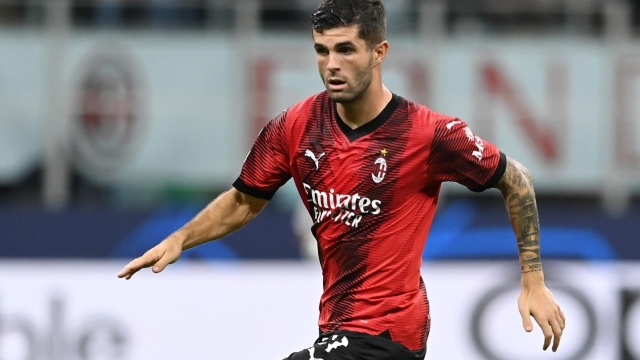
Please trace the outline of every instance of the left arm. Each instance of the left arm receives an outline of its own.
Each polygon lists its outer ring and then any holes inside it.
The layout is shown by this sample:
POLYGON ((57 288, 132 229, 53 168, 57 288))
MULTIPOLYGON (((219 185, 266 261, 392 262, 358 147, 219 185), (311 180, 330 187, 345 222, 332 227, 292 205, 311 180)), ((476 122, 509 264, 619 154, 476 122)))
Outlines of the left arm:
POLYGON ((522 290, 518 302, 520 312, 525 330, 530 333, 533 329, 530 317, 534 317, 545 335, 543 350, 547 350, 553 338, 553 351, 557 350, 565 323, 564 315, 556 303, 551 292, 545 287, 540 254, 540 230, 535 195, 529 173, 521 164, 501 153, 495 145, 485 141, 473 133, 464 121, 457 118, 435 113, 431 113, 435 123, 431 146, 431 150, 427 164, 431 180, 439 182, 452 181, 458 182, 473 191, 483 191, 489 188, 498 188, 503 194, 511 222, 516 235, 521 267, 522 290))
POLYGON ((522 290, 518 301, 519 309, 523 319, 523 325, 526 331, 530 332, 533 328, 530 318, 532 315, 545 335, 543 350, 547 349, 553 337, 553 352, 557 350, 565 323, 564 314, 545 285, 540 254, 540 226, 534 190, 529 172, 523 165, 511 158, 507 158, 507 165, 504 175, 494 187, 500 190, 505 200, 512 226, 516 236, 521 268, 521 276, 522 290))

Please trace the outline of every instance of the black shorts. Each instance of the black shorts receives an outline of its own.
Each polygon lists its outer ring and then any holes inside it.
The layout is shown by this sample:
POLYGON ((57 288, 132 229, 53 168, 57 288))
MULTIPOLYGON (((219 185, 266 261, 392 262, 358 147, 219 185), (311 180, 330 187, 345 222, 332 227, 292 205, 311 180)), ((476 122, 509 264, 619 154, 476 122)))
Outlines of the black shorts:
POLYGON ((320 335, 313 346, 307 349, 292 354, 283 360, 424 360, 426 353, 426 348, 421 351, 411 351, 404 346, 391 340, 388 332, 378 335, 372 335, 348 331, 337 331, 320 335))

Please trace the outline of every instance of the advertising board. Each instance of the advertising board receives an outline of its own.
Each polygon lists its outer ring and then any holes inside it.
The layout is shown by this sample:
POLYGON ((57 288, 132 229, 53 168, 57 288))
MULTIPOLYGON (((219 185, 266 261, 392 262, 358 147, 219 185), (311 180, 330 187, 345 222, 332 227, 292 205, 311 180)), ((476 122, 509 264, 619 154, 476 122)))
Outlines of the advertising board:
MULTIPOLYGON (((257 263, 175 264, 159 275, 144 270, 129 281, 117 279, 115 275, 123 264, 112 262, 25 262, 0 263, 0 358, 10 360, 67 360, 94 359, 109 360, 232 359, 237 360, 280 359, 311 344, 317 336, 316 323, 322 281, 318 264, 286 262, 257 263)), ((543 336, 539 329, 527 334, 523 329, 516 304, 519 288, 517 262, 442 262, 426 264, 422 271, 431 303, 432 323, 427 359, 573 359, 590 360, 639 358, 638 335, 640 327, 640 266, 636 263, 592 263, 550 262, 546 264, 547 283, 566 314, 567 324, 560 349, 556 354, 542 351, 543 336)))

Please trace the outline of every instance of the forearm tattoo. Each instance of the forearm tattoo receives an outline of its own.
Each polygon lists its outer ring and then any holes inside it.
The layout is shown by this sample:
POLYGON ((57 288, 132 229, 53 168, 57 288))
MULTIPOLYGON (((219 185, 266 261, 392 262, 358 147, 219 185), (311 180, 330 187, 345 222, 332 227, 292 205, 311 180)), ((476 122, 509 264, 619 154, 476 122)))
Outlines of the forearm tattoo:
POLYGON ((522 273, 526 273, 536 271, 541 271, 542 267, 540 253, 540 229, 538 213, 535 196, 530 176, 526 168, 512 159, 508 159, 507 169, 502 179, 496 187, 500 189, 503 194, 514 231, 516 235, 522 273))

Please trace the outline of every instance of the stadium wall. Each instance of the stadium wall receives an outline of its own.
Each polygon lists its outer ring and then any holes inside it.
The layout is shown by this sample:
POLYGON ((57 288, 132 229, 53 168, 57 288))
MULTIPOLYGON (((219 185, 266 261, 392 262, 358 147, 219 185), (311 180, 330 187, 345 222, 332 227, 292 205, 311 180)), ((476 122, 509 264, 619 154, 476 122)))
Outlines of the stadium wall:
MULTIPOLYGON (((149 188, 178 183, 200 189, 232 182, 238 173, 244 157, 258 130, 270 119, 290 105, 322 89, 309 37, 265 35, 255 40, 253 50, 245 52, 239 39, 224 33, 196 33, 102 32, 73 32, 64 50, 63 89, 61 87, 72 135, 68 150, 74 155, 74 166, 94 181, 111 186, 149 188)), ((454 38, 430 48, 415 39, 392 39, 392 51, 385 65, 385 82, 394 92, 466 120, 478 134, 499 145, 502 150, 527 164, 533 175, 538 191, 553 194, 599 194, 608 189, 640 190, 640 129, 637 115, 640 43, 630 41, 617 46, 587 38, 544 37, 519 39, 481 37, 477 38, 454 38)), ((41 162, 48 118, 46 41, 35 33, 1 30, 0 46, 3 62, 0 75, 0 183, 16 182, 41 162)))

